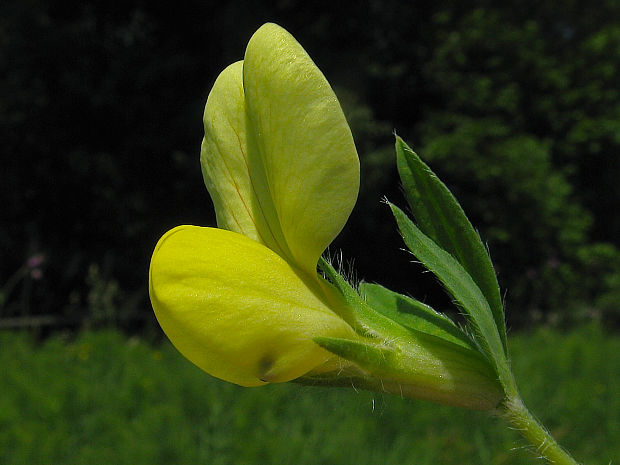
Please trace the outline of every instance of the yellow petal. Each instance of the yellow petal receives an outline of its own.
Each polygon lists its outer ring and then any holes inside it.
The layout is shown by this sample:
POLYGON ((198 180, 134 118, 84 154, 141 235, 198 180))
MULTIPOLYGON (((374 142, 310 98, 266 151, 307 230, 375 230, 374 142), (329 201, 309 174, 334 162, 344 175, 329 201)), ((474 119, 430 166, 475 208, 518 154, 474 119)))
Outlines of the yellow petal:
POLYGON ((277 25, 267 24, 259 29, 251 39, 246 52, 246 61, 233 64, 221 73, 208 97, 204 117, 205 133, 201 153, 201 163, 206 184, 214 203, 219 227, 243 234, 264 244, 313 277, 318 257, 341 230, 355 203, 359 186, 359 162, 350 131, 335 95, 324 77, 303 49, 292 36, 277 25))
POLYGON ((306 282, 295 269, 270 249, 240 234, 220 229, 181 225, 165 234, 155 248, 150 267, 150 297, 158 320, 164 331, 180 352, 192 362, 213 376, 244 386, 255 386, 270 382, 290 381, 330 360, 333 356, 311 341, 316 336, 356 337, 352 329, 327 306, 323 288, 314 281, 306 282))
POLYGON ((279 245, 273 234, 281 234, 275 215, 270 197, 261 183, 253 179, 252 174, 256 169, 251 170, 250 166, 260 162, 255 153, 249 153, 247 147, 245 101, 242 80, 242 70, 243 64, 241 61, 228 66, 218 77, 208 97, 204 114, 205 136, 202 143, 201 156, 201 165, 206 185, 214 204, 218 227, 241 233, 268 246, 282 256, 287 255, 279 245), (266 219, 265 210, 275 223, 273 231, 266 219))
POLYGON ((264 166, 266 181, 284 239, 294 261, 308 273, 313 274, 320 255, 342 229, 355 203, 359 186, 359 161, 350 130, 336 96, 324 76, 298 42, 285 30, 274 24, 265 24, 253 35, 246 50, 243 68, 243 80, 249 129, 249 148, 259 152, 264 166))

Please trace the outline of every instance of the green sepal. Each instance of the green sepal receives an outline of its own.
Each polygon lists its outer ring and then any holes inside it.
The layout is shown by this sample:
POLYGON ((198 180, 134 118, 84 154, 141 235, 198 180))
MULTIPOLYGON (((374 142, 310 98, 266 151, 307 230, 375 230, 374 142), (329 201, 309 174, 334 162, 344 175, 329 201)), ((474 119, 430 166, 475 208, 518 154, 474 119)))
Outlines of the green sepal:
POLYGON ((396 141, 397 165, 407 199, 416 222, 421 231, 454 257, 472 278, 488 302, 502 343, 504 353, 507 354, 505 318, 503 306, 496 274, 487 250, 456 199, 445 185, 407 144, 397 135, 396 141))
POLYGON ((391 341, 380 341, 373 339, 355 341, 346 339, 326 337, 317 337, 312 340, 328 351, 353 364, 344 366, 336 372, 310 373, 295 381, 307 384, 314 384, 330 386, 355 386, 381 392, 388 392, 403 396, 425 399, 451 405, 481 410, 495 409, 505 395, 488 360, 476 350, 468 349, 435 337, 420 333, 409 341, 399 339, 391 341))
POLYGON ((407 328, 437 337, 469 349, 477 349, 473 342, 464 331, 460 328, 447 316, 436 311, 431 307, 421 302, 388 289, 378 284, 361 283, 359 287, 360 292, 370 307, 407 328))
POLYGON ((440 280, 467 316, 473 331, 473 335, 485 354, 489 357, 504 388, 509 392, 513 391, 514 385, 503 344, 491 310, 485 297, 471 276, 455 258, 436 244, 431 238, 426 235, 395 205, 389 203, 405 243, 414 256, 440 280))
POLYGON ((356 290, 347 282, 325 258, 320 257, 318 263, 318 267, 329 281, 336 287, 346 302, 358 311, 360 310, 363 305, 363 301, 356 290))
POLYGON ((371 372, 383 372, 390 369, 390 360, 394 358, 395 354, 394 350, 386 347, 381 347, 377 345, 368 343, 339 338, 325 337, 315 337, 313 341, 330 352, 355 363, 361 367, 371 372))
POLYGON ((353 309, 353 321, 347 321, 359 335, 365 336, 404 337, 409 337, 409 330, 399 324, 393 320, 384 316, 369 306, 359 294, 334 268, 328 261, 321 257, 318 263, 319 269, 324 273, 326 277, 337 289, 349 307, 353 309))

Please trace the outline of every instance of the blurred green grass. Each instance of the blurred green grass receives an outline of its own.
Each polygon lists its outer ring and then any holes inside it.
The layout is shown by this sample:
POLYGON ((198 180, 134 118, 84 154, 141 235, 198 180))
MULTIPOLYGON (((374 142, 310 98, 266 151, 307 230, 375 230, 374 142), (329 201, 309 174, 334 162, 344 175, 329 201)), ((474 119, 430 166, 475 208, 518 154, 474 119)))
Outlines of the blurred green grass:
MULTIPOLYGON (((167 343, 155 346, 136 338, 128 338, 115 331, 85 332, 72 339, 57 335, 38 345, 27 333, 0 333, 0 464, 28 464, 248 464, 539 464, 516 431, 510 430, 503 422, 484 413, 466 411, 398 397, 352 390, 304 387, 290 384, 245 389, 213 379, 186 361, 167 343)), ((510 336, 514 369, 526 402, 561 443, 570 449, 577 459, 586 463, 616 463, 620 458, 620 338, 593 326, 566 333, 545 329, 510 336)))

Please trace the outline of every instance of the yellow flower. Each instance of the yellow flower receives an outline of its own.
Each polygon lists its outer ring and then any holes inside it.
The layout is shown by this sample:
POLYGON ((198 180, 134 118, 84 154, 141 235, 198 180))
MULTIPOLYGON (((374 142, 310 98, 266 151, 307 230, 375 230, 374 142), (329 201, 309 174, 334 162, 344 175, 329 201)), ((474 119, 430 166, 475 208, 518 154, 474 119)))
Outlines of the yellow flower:
POLYGON ((155 246, 150 269, 150 296, 159 324, 178 350, 196 365, 216 377, 247 387, 294 380, 309 384, 349 385, 479 409, 494 408, 503 397, 492 368, 466 335, 454 336, 457 327, 427 309, 415 322, 375 310, 394 300, 392 292, 380 287, 369 288, 376 297, 363 299, 327 262, 320 263, 330 283, 316 273, 319 257, 343 227, 356 201, 359 184, 359 162, 351 134, 339 104, 328 82, 296 40, 278 25, 266 24, 251 37, 243 60, 228 66, 218 77, 208 98, 204 114, 205 137, 202 144, 201 163, 205 182, 214 203, 219 229, 194 226, 179 226, 166 233, 155 246))
POLYGON ((317 275, 316 268, 320 255, 342 229, 355 203, 359 186, 359 162, 350 130, 335 95, 325 78, 304 50, 287 31, 274 24, 265 24, 253 35, 248 44, 244 59, 227 67, 217 79, 209 95, 204 114, 205 135, 202 146, 201 161, 205 182, 214 203, 219 229, 182 225, 164 234, 155 248, 150 267, 150 297, 158 320, 166 334, 183 355, 211 375, 245 386, 292 380, 305 374, 331 368, 339 360, 312 340, 321 337, 357 339, 356 333, 345 320, 351 311, 334 288, 317 275))

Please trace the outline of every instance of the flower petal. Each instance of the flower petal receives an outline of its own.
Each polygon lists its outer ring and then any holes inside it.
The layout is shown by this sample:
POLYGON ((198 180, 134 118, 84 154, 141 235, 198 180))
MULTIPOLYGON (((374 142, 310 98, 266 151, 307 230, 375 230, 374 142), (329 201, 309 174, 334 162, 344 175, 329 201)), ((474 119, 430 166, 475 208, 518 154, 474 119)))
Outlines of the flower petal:
POLYGON ((190 226, 180 226, 168 232, 160 239, 152 257, 150 271, 150 296, 158 320, 164 331, 180 352, 192 362, 213 376, 245 386, 255 386, 270 382, 288 381, 297 378, 334 357, 311 340, 318 336, 356 338, 354 331, 326 305, 325 290, 314 281, 306 282, 296 270, 270 249, 240 234, 219 229, 190 226))
MULTIPOLYGON (((266 210, 271 218, 275 218, 275 213, 269 196, 261 182, 255 182, 251 175, 256 170, 249 167, 261 162, 247 148, 245 102, 242 79, 243 62, 239 61, 227 67, 218 77, 208 97, 204 114, 205 136, 202 143, 201 156, 201 164, 204 180, 214 204, 218 227, 238 232, 264 244, 284 257, 285 252, 279 247, 265 215, 266 210), (265 206, 260 204, 261 197, 265 206)), ((274 232, 281 234, 276 220, 274 232)))
POLYGON ((266 24, 253 35, 247 47, 245 61, 233 64, 222 72, 209 95, 204 115, 205 133, 201 154, 201 162, 206 185, 214 202, 219 227, 239 232, 264 244, 289 261, 313 276, 318 258, 343 227, 355 203, 359 186, 359 162, 350 130, 334 93, 323 75, 303 49, 288 32, 274 24, 266 24))
POLYGON ((336 96, 324 76, 298 42, 285 30, 274 24, 265 24, 250 39, 245 55, 243 74, 248 129, 248 146, 259 153, 264 169, 264 176, 284 239, 295 263, 311 274, 315 273, 316 264, 320 255, 342 229, 355 203, 359 187, 359 162, 352 135, 336 96))

